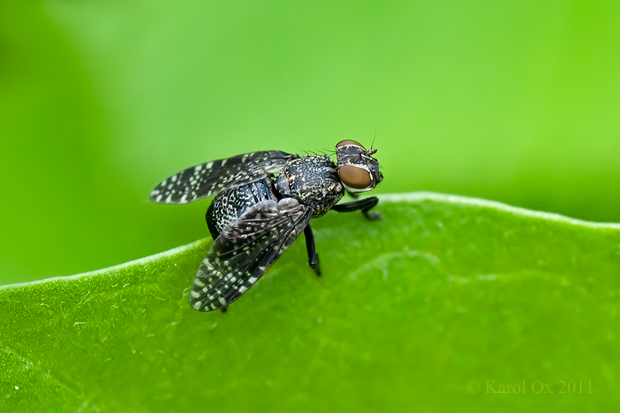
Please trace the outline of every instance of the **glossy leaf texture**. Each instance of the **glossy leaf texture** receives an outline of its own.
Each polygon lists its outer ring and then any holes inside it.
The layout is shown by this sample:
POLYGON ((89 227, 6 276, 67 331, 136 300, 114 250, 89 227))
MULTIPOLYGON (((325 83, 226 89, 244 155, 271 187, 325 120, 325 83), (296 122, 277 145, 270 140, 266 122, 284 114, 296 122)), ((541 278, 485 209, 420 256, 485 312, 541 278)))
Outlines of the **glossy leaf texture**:
POLYGON ((620 286, 620 226, 585 222, 474 199, 425 193, 382 196, 379 207, 384 219, 369 223, 359 214, 329 214, 313 223, 324 276, 318 278, 307 265, 302 237, 248 293, 223 313, 197 313, 188 306, 188 289, 210 241, 205 239, 158 255, 95 272, 0 288, 0 353, 0 411, 94 411, 109 412, 342 410, 347 411, 448 411, 521 410, 610 411, 620 403, 618 388, 618 318, 620 286))

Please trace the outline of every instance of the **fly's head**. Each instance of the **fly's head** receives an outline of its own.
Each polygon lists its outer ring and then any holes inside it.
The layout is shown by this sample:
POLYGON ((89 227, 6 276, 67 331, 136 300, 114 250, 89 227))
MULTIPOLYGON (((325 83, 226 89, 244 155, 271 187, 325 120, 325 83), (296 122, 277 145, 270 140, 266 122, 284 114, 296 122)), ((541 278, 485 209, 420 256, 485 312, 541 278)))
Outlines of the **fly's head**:
POLYGON ((339 176, 346 189, 352 193, 356 193, 369 191, 375 188, 382 180, 383 176, 379 170, 379 163, 372 155, 377 152, 377 149, 366 150, 360 143, 352 140, 342 140, 336 146, 336 152, 339 176))

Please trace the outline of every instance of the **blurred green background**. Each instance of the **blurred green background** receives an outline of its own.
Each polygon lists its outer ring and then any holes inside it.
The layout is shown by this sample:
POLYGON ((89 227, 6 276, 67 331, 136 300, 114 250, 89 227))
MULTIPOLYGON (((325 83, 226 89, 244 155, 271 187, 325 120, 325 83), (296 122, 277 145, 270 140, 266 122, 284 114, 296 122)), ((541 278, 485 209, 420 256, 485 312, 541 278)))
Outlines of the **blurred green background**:
POLYGON ((620 221, 620 1, 397 1, 393 2, 187 1, 74 1, 16 2, 2 0, 0 7, 0 167, 1 179, 0 284, 93 270, 162 251, 208 235, 204 221, 205 202, 187 206, 158 206, 148 202, 148 192, 162 179, 186 167, 209 160, 256 150, 277 149, 293 152, 330 150, 340 139, 355 139, 369 145, 374 135, 385 178, 377 192, 433 191, 474 196, 596 221, 620 221))

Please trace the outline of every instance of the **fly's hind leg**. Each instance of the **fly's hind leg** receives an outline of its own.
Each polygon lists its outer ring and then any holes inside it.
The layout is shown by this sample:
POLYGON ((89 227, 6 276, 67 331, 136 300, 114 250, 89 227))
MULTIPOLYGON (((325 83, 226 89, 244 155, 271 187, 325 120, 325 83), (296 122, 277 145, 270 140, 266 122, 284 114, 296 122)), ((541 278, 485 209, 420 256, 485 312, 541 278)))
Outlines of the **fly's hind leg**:
POLYGON ((304 230, 304 233, 306 244, 308 258, 308 262, 309 266, 313 269, 317 276, 320 276, 321 274, 319 262, 319 258, 316 249, 315 242, 312 230, 308 224, 304 230))

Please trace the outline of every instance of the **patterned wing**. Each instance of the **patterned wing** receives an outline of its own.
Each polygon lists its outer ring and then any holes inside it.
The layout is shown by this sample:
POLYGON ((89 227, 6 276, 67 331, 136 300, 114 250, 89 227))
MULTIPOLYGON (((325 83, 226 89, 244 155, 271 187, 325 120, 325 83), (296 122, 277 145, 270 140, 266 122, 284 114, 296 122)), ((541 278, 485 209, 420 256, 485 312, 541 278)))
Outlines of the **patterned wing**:
POLYGON ((183 204, 216 194, 224 189, 239 186, 262 179, 272 173, 279 171, 290 160, 300 156, 279 151, 263 151, 240 155, 225 159, 217 160, 201 164, 184 170, 166 179, 156 186, 150 195, 150 199, 155 202, 173 204, 183 204))
POLYGON ((308 224, 312 215, 312 209, 291 198, 284 198, 277 203, 271 200, 261 202, 250 208, 233 224, 221 233, 215 240, 199 268, 193 283, 189 297, 191 306, 198 311, 210 311, 228 306, 246 292, 266 271, 294 242, 308 224))

